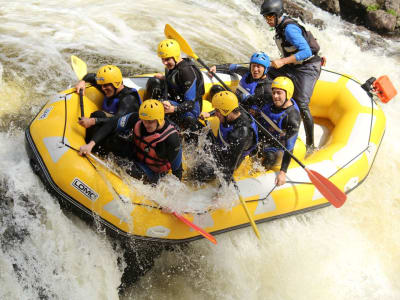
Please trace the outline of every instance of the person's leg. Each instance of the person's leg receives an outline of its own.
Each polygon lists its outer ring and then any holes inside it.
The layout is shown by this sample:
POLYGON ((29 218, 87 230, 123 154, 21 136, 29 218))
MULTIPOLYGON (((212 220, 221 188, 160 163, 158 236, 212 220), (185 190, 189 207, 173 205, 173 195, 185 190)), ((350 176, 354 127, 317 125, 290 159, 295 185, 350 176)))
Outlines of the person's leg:
POLYGON ((313 118, 310 111, 309 106, 310 99, 312 95, 315 85, 318 79, 320 74, 321 68, 320 61, 315 63, 307 63, 301 66, 297 66, 291 70, 292 78, 295 88, 293 98, 299 106, 301 116, 304 125, 306 137, 306 145, 308 149, 312 150, 314 147, 314 125, 313 118))
POLYGON ((134 161, 131 167, 127 172, 129 175, 137 179, 142 180, 146 183, 150 183, 153 184, 157 183, 160 178, 166 174, 162 174, 156 173, 149 168, 146 164, 140 162, 134 161))
POLYGON ((188 144, 193 143, 195 146, 198 142, 198 137, 201 130, 204 126, 195 118, 191 116, 184 116, 181 125, 184 132, 183 133, 183 137, 188 144))

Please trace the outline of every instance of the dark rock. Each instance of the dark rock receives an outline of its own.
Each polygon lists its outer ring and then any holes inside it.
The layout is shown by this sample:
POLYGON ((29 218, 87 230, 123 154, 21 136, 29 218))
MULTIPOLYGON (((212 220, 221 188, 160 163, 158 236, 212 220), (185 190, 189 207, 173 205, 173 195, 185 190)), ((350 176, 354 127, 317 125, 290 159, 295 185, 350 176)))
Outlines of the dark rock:
POLYGON ((393 15, 386 12, 382 10, 378 10, 370 12, 367 15, 367 24, 370 28, 379 32, 389 32, 394 31, 394 30, 396 26, 396 17, 393 15))
MULTIPOLYGON (((346 21, 353 24, 362 26, 385 37, 400 37, 400 0, 309 0, 315 5, 333 14, 337 14, 346 21)), ((299 18, 302 22, 311 24, 323 30, 326 26, 322 20, 314 19, 312 12, 307 11, 298 5, 288 0, 283 0, 285 11, 288 15, 294 18, 299 18)), ((256 5, 261 6, 264 0, 252 0, 256 5)))
POLYGON ((336 15, 339 15, 340 13, 340 7, 339 0, 311 0, 312 3, 317 6, 324 10, 336 15))

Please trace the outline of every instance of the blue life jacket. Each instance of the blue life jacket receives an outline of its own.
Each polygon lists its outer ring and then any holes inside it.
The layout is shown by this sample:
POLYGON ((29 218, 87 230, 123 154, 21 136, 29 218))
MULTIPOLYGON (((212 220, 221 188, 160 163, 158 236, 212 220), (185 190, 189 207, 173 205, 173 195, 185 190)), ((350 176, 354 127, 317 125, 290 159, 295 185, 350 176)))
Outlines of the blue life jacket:
POLYGON ((254 95, 255 94, 255 90, 258 84, 258 81, 254 81, 250 83, 247 83, 246 81, 249 75, 251 75, 249 71, 248 73, 244 74, 239 83, 242 87, 248 91, 250 95, 254 95))
MULTIPOLYGON (((271 104, 267 104, 262 107, 261 111, 267 116, 276 124, 278 128, 282 129, 284 131, 282 128, 282 124, 283 120, 287 115, 288 114, 287 109, 282 111, 278 113, 273 113, 271 108, 272 108, 274 104, 270 103, 271 104)), ((285 143, 285 135, 283 135, 277 131, 265 120, 261 117, 261 123, 265 129, 266 129, 279 141, 283 144, 285 143)), ((297 104, 294 100, 295 99, 290 99, 293 103, 294 108, 299 112, 300 112, 299 108, 297 104)), ((293 139, 293 145, 286 145, 287 150, 292 150, 294 147, 294 143, 296 139, 293 139)))
MULTIPOLYGON (((117 97, 112 98, 112 99, 105 97, 103 101, 102 110, 110 114, 114 114, 118 111, 118 107, 120 99, 117 97)), ((131 91, 128 93, 124 93, 123 96, 131 94, 136 94, 139 100, 140 100, 140 105, 142 102, 141 97, 135 88, 131 88, 131 91)))

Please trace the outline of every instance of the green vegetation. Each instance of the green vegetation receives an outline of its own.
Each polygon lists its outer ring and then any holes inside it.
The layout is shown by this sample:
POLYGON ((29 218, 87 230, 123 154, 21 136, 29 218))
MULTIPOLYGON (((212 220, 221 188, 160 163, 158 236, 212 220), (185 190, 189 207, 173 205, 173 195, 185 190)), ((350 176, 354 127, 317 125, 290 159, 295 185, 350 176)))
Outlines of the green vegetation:
POLYGON ((396 11, 392 9, 388 9, 387 12, 388 13, 396 17, 397 17, 397 15, 396 11))
POLYGON ((379 4, 372 4, 374 5, 370 5, 367 7, 367 11, 370 12, 378 10, 380 8, 379 4))

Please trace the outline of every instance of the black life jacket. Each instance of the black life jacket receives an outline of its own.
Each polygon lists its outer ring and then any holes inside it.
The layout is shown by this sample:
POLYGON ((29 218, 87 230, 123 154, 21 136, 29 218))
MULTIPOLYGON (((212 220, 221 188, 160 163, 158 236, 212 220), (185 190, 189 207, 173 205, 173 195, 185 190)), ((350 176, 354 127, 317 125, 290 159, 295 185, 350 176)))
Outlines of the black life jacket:
POLYGON ((281 51, 284 56, 287 57, 297 52, 297 49, 294 48, 292 44, 287 41, 285 37, 285 30, 286 26, 290 24, 294 24, 298 26, 302 30, 302 34, 311 49, 313 55, 317 55, 320 49, 320 47, 315 38, 310 31, 307 31, 304 27, 294 20, 286 16, 281 23, 275 28, 276 30, 275 40, 278 47, 281 51))

